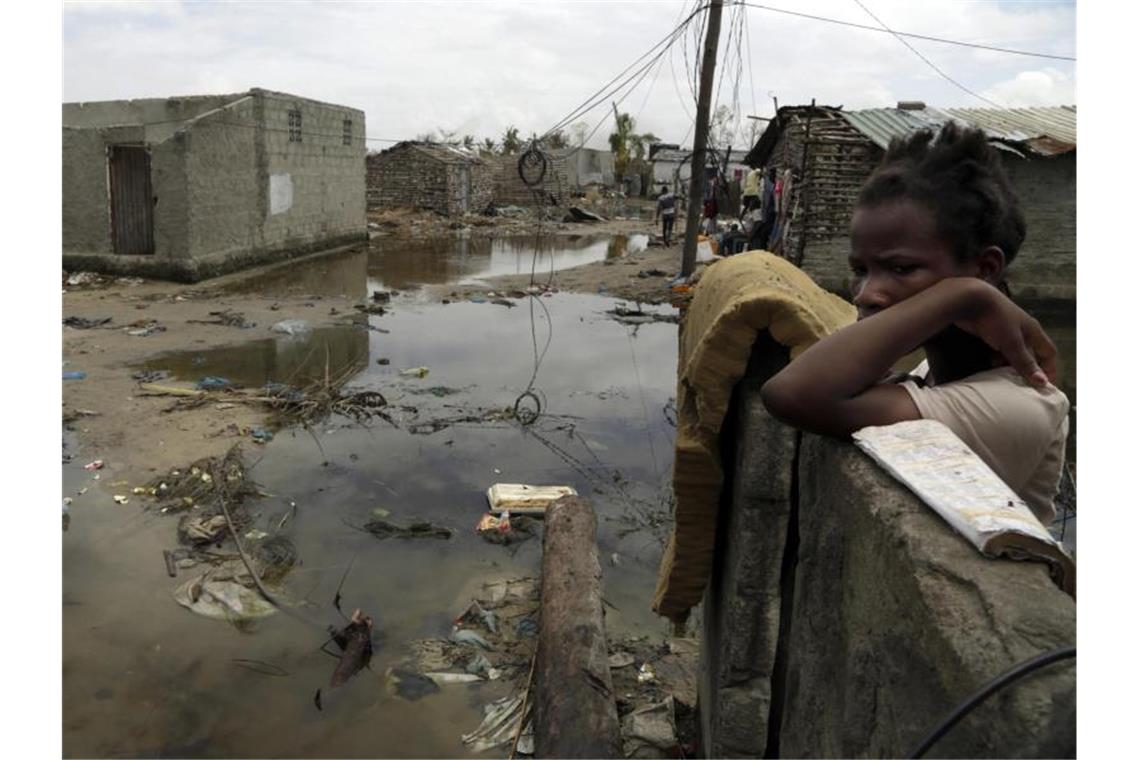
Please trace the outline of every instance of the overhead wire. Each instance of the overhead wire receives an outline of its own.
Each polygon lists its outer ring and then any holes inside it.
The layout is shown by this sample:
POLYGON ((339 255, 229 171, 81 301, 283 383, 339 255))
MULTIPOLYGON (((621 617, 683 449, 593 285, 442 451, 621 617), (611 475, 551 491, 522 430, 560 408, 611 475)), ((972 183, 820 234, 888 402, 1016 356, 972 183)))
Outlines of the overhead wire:
POLYGON ((996 108, 1002 109, 1006 107, 970 89, 950 76, 919 51, 904 38, 892 30, 883 22, 865 5, 859 0, 853 1, 886 30, 890 33, 939 75, 966 93, 996 108))
POLYGON ((636 71, 621 84, 614 87, 615 83, 648 57, 653 56, 650 65, 658 60, 656 56, 671 46, 690 23, 707 6, 699 5, 697 9, 691 12, 687 17, 660 40, 572 111, 543 134, 539 140, 543 139, 606 102, 640 71, 646 70, 646 65, 636 71))
POLYGON ((999 46, 968 42, 920 34, 904 32, 795 11, 749 2, 745 0, 738 0, 735 4, 743 5, 747 7, 855 28, 878 32, 889 32, 897 36, 919 39, 940 43, 1015 55, 1076 62, 1076 58, 1071 56, 1013 49, 999 46))

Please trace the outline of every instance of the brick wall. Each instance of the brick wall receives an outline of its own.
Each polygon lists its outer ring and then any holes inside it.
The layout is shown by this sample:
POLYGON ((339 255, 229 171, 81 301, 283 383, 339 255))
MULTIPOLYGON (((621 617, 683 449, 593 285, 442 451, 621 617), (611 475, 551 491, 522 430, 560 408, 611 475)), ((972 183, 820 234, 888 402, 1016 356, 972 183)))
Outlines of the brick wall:
POLYGON ((565 157, 547 155, 547 171, 540 186, 533 189, 524 183, 518 173, 518 155, 494 156, 488 160, 493 162, 495 173, 493 201, 498 205, 516 205, 523 206, 550 205, 553 197, 555 205, 564 203, 568 197, 568 183, 565 157), (537 190, 540 200, 535 199, 537 190))
POLYGON ((396 148, 368 157, 368 207, 377 209, 408 208, 429 209, 441 214, 448 214, 449 179, 447 167, 443 162, 430 158, 410 145, 396 148))
POLYGON ((494 167, 481 160, 446 160, 430 155, 431 148, 421 149, 413 145, 396 146, 382 153, 369 155, 367 161, 368 208, 373 209, 410 208, 429 209, 446 216, 452 216, 470 212, 480 212, 490 204, 494 188, 494 167))

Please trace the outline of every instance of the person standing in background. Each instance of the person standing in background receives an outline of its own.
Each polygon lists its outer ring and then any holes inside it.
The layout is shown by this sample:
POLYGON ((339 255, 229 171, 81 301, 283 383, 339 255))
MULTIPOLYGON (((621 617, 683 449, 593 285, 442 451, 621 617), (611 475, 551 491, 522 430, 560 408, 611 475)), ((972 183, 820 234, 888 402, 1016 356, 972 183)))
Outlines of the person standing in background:
POLYGON ((676 198, 666 185, 662 185, 657 200, 655 215, 655 224, 659 217, 662 222, 662 236, 665 247, 670 247, 670 240, 675 220, 676 210, 676 198))

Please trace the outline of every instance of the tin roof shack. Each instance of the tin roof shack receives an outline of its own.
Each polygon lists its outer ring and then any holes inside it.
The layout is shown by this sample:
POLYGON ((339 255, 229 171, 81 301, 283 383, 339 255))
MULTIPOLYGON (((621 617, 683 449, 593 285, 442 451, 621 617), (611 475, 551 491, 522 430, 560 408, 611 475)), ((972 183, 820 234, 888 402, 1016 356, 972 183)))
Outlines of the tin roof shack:
POLYGON ((359 110, 259 88, 237 94, 63 104, 63 267, 194 281, 252 265, 367 240, 364 191, 365 115, 359 110))
MULTIPOLYGON (((654 192, 663 184, 670 186, 676 192, 687 194, 689 181, 691 174, 692 148, 681 148, 670 145, 651 146, 650 160, 653 167, 653 182, 654 192)), ((710 179, 722 172, 728 182, 741 179, 750 168, 745 161, 745 152, 740 150, 730 150, 727 159, 723 150, 711 150, 706 153, 706 179, 710 179)))
POLYGON ((367 157, 368 209, 415 208, 432 210, 446 217, 474 211, 482 211, 490 204, 495 183, 494 167, 484 160, 458 147, 438 143, 405 141, 367 157))
POLYGON ((495 175, 493 201, 496 206, 516 205, 521 206, 558 206, 568 201, 570 185, 568 181, 567 156, 546 152, 547 166, 541 182, 533 188, 525 183, 519 173, 519 155, 505 155, 490 157, 495 167, 495 175))
POLYGON ((1076 110, 1073 106, 1014 109, 936 109, 919 102, 901 102, 898 107, 849 111, 827 106, 790 106, 781 108, 746 159, 749 165, 775 167, 790 191, 781 199, 779 217, 770 249, 794 261, 829 290, 847 294, 850 274, 846 263, 850 219, 860 187, 880 161, 891 139, 925 128, 935 129, 952 119, 983 129, 998 149, 1021 202, 1028 230, 1026 239, 1010 271, 1009 280, 1013 295, 1028 300, 1070 300, 1075 297, 1076 242, 1076 110))

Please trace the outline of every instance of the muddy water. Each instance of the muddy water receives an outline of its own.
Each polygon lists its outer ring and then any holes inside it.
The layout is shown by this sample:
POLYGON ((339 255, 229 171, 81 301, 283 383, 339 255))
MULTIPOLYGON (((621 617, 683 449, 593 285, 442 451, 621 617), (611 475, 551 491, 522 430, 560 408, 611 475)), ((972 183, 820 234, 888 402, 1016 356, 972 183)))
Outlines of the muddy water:
MULTIPOLYGON (((398 299, 391 314, 367 318, 385 334, 359 323, 314 332, 306 337, 252 341, 244 346, 156 358, 149 364, 188 379, 220 374, 250 386, 323 372, 326 354, 333 369, 355 372, 351 386, 380 390, 394 407, 414 408, 397 428, 381 421, 364 428, 334 419, 312 431, 282 431, 254 455, 260 457, 251 474, 272 496, 256 504, 261 529, 272 527, 293 501, 297 514, 287 531, 303 564, 290 575, 288 593, 307 602, 305 614, 331 624, 339 622, 330 602, 350 557, 357 557, 342 592, 346 607, 360 607, 376 619, 378 648, 371 667, 322 713, 313 708, 313 692, 327 683, 336 661, 318 652, 323 632, 276 614, 246 632, 190 613, 173 602, 170 590, 191 576, 166 577, 160 550, 174 545, 175 520, 109 500, 124 487, 91 482, 82 451, 64 469, 65 493, 93 486, 73 504, 70 529, 64 534, 64 749, 69 756, 466 756, 458 737, 479 725, 482 704, 506 693, 506 684, 456 685, 412 703, 387 690, 383 670, 402 656, 404 641, 444 634, 484 580, 537 573, 541 547, 536 539, 511 550, 484 542, 472 528, 485 507, 485 489, 494 482, 570 484, 592 500, 598 514, 610 633, 668 633, 647 607, 661 550, 661 530, 646 525, 665 516, 673 433, 667 409, 675 384, 676 325, 623 326, 602 313, 616 302, 599 297, 561 294, 508 308, 490 303, 428 304, 398 299), (409 420, 437 420, 512 404, 534 375, 535 344, 540 354, 550 340, 532 387, 545 402, 544 417, 528 429, 508 422, 451 424, 427 435, 407 432, 409 420), (355 529, 381 507, 397 522, 420 517, 455 530, 451 541, 423 543, 380 541, 355 529), (271 677, 234 666, 237 658, 265 661, 288 675, 271 677), (400 376, 400 369, 428 366, 424 379, 400 376)), ((366 276, 371 283, 417 282, 413 270, 387 273, 388 252, 368 262, 366 276)), ((446 276, 463 277, 491 269, 487 261, 446 276)), ((343 266, 365 274, 351 257, 343 266)), ((273 286, 292 288, 296 279, 273 286)))

